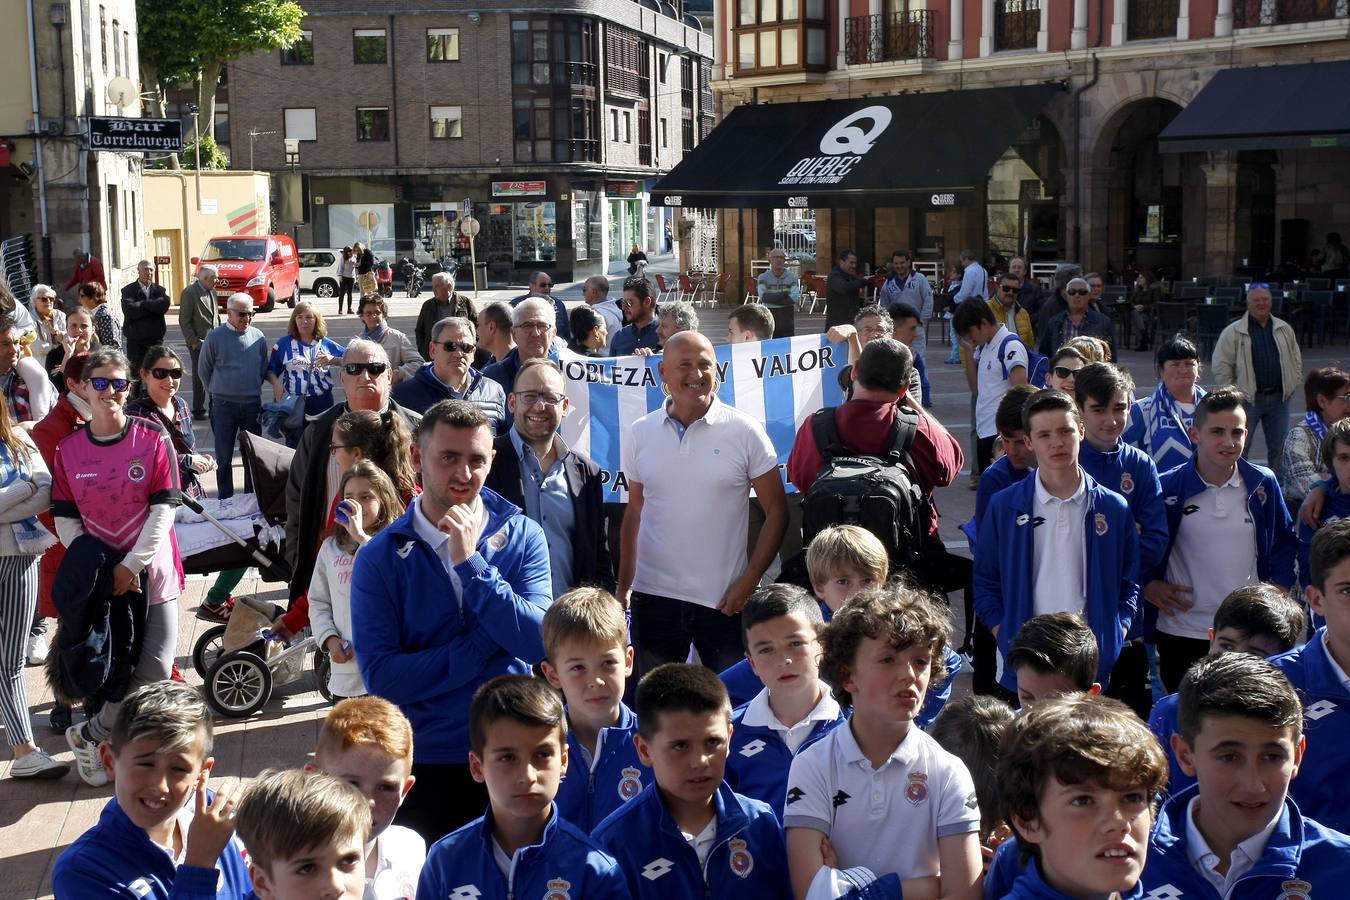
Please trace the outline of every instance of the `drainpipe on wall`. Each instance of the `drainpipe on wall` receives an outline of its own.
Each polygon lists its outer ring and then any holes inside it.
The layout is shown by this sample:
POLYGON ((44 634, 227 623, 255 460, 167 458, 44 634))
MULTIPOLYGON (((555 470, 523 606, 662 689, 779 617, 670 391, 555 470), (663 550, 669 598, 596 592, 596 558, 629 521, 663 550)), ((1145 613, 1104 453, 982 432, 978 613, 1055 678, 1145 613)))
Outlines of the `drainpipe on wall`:
POLYGON ((41 124, 34 0, 28 0, 26 5, 30 61, 30 79, 33 123, 32 130, 35 136, 35 168, 38 184, 41 251, 43 259, 44 282, 50 283, 53 279, 51 239, 49 231, 44 158, 43 129, 41 124))

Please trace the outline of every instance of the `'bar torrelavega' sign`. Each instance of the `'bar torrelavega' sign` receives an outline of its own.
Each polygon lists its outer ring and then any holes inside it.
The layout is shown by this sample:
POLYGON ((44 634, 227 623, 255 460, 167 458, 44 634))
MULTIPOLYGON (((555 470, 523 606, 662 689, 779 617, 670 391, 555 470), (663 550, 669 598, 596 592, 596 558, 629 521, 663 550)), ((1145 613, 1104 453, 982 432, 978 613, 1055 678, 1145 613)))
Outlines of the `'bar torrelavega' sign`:
POLYGON ((180 152, 183 148, 182 124, 179 120, 165 119, 112 117, 90 117, 89 122, 90 149, 96 150, 130 152, 180 152))

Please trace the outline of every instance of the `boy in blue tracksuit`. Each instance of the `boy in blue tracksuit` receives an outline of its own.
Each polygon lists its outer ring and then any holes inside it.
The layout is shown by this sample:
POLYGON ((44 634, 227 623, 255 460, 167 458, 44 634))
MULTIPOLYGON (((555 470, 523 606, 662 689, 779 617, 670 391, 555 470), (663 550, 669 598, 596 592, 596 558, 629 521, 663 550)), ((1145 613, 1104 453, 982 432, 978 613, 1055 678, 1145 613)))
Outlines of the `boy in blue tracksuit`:
POLYGON ((237 798, 224 788, 211 797, 205 785, 212 766, 212 718, 199 692, 182 683, 167 681, 147 685, 128 697, 121 706, 110 737, 101 747, 102 761, 116 789, 96 823, 58 857, 52 877, 53 893, 62 898, 125 896, 155 900, 239 900, 251 896, 252 889, 242 845, 234 836, 233 808, 237 798))
POLYGON ((569 897, 626 900, 631 896, 614 858, 603 851, 597 842, 560 816, 554 800, 564 771, 569 766, 564 708, 555 691, 540 680, 520 675, 505 675, 487 682, 475 695, 469 715, 473 746, 469 762, 475 778, 487 786, 490 807, 485 815, 438 841, 428 852, 416 893, 427 898, 468 898, 486 900, 569 897))
POLYGON ((752 700, 734 710, 732 741, 725 775, 728 784, 740 795, 765 802, 782 818, 789 770, 794 756, 844 721, 844 714, 828 687, 819 679, 819 628, 825 625, 818 602, 796 585, 774 584, 755 591, 742 611, 742 630, 749 664, 764 687, 752 700))
POLYGON ((413 774, 417 781, 399 813, 398 823, 415 829, 430 843, 480 814, 484 795, 465 764, 469 751, 468 709, 475 688, 498 674, 526 672, 545 655, 541 635, 542 618, 552 600, 549 552, 542 528, 515 506, 482 485, 490 465, 494 437, 486 414, 465 400, 445 400, 429 409, 419 425, 414 459, 425 487, 406 512, 363 547, 353 568, 351 597, 354 649, 368 690, 399 705, 413 725, 415 744, 413 774))
MULTIPOLYGON (((1305 634, 1307 618, 1301 605, 1286 592, 1272 585, 1257 583, 1238 588, 1227 596, 1216 613, 1212 630, 1209 657, 1228 652, 1250 653, 1262 658, 1269 658, 1293 649, 1305 634)), ((1174 795, 1195 784, 1194 778, 1183 771, 1171 749, 1172 735, 1179 734, 1178 713, 1179 694, 1170 694, 1161 699, 1154 707, 1149 718, 1149 726, 1168 755, 1170 771, 1169 792, 1174 795)))
POLYGON ((635 740, 641 759, 653 769, 654 779, 637 798, 622 806, 597 827, 593 836, 619 862, 634 900, 680 900, 700 896, 713 900, 790 897, 784 831, 768 805, 736 794, 723 779, 729 743, 731 711, 726 691, 714 673, 700 666, 669 662, 651 671, 640 682, 635 699, 640 730, 635 740))
POLYGON ((651 779, 650 769, 639 760, 633 738, 637 731, 637 717, 622 701, 633 664, 633 648, 628 644, 626 619, 622 607, 612 595, 601 588, 581 587, 563 594, 553 604, 543 619, 543 638, 547 656, 540 667, 551 685, 563 692, 566 706, 569 765, 556 798, 560 816, 588 834, 615 809, 636 797, 651 779))
MULTIPOLYGON (((1350 420, 1342 419, 1330 426, 1320 449, 1320 456, 1323 470, 1331 473, 1331 477, 1315 483, 1314 490, 1321 493, 1323 498, 1318 516, 1319 525, 1350 517, 1350 420)), ((1306 590, 1310 582, 1310 563, 1309 554, 1312 540, 1316 530, 1300 518, 1298 525, 1299 549, 1298 556, 1300 587, 1306 590)))
MULTIPOLYGON (((1029 400, 1024 411, 1027 441, 1037 458, 1036 474, 996 495, 981 525, 974 567, 975 612, 994 632, 1004 661, 1023 622, 1038 614, 1057 611, 1080 612, 1100 642, 1100 655, 1097 682, 1105 687, 1137 610, 1138 534, 1128 506, 1121 496, 1097 484, 1077 463, 1083 428, 1080 414, 1071 397, 1057 390, 1044 390, 1029 400)), ((1005 664, 999 682, 1010 691, 1016 691, 1015 675, 1005 664)))
POLYGON ((1170 739, 1182 767, 1198 784, 1172 797, 1161 810, 1150 844, 1143 882, 1149 896, 1246 900, 1333 895, 1343 890, 1350 850, 1350 838, 1310 819, 1288 795, 1291 782, 1301 780, 1303 710, 1295 690, 1271 663, 1249 654, 1228 653, 1196 663, 1182 680, 1178 709, 1181 732, 1170 739))
POLYGON ((1345 673, 1350 670, 1350 520, 1345 519, 1324 525, 1314 537, 1310 555, 1310 585, 1306 594, 1312 613, 1325 617, 1326 625, 1318 629, 1304 646, 1274 658, 1270 661, 1284 672, 1303 700, 1306 727, 1307 749, 1290 794, 1304 814, 1337 831, 1350 831, 1350 780, 1345 774, 1350 761, 1350 680, 1345 673))
POLYGON ((1160 563, 1141 578, 1147 603, 1145 627, 1156 642, 1163 687, 1174 693, 1189 665, 1209 652, 1208 632, 1222 599, 1242 584, 1261 581, 1293 588, 1296 545, 1292 523, 1273 472, 1240 457, 1248 435, 1243 393, 1232 387, 1210 392, 1196 404, 1191 434, 1196 449, 1192 460, 1161 475, 1169 533, 1168 545, 1160 563))

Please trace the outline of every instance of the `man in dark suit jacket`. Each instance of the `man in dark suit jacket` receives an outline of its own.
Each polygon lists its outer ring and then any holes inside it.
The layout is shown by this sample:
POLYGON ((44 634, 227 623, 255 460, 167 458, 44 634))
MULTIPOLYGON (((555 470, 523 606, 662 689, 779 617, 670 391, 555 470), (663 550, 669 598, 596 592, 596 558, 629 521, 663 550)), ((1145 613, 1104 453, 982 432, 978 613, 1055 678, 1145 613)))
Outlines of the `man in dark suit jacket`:
POLYGON ((138 264, 138 279, 123 287, 121 293, 121 306, 123 314, 123 330, 128 358, 134 371, 140 367, 144 355, 148 348, 163 341, 167 330, 165 316, 170 306, 170 299, 163 286, 152 280, 152 266, 149 260, 141 260, 138 264))
POLYGON ((508 396, 508 407, 516 419, 513 427, 494 441, 495 456, 485 486, 524 509, 527 516, 540 524, 548 540, 554 597, 582 584, 597 585, 613 592, 615 585, 614 569, 608 546, 599 467, 586 454, 568 448, 556 431, 568 409, 563 376, 556 363, 544 358, 525 361, 516 377, 513 391, 508 396))

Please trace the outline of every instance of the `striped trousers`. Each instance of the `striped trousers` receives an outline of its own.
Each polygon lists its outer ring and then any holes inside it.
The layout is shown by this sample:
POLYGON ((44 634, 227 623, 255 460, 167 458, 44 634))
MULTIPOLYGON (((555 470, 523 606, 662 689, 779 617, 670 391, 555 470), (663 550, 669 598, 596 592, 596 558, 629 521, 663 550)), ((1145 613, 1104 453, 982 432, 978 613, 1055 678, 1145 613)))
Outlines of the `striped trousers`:
POLYGON ((3 722, 9 745, 14 746, 30 743, 33 739, 24 674, 26 647, 37 603, 37 556, 0 556, 0 718, 3 722))

